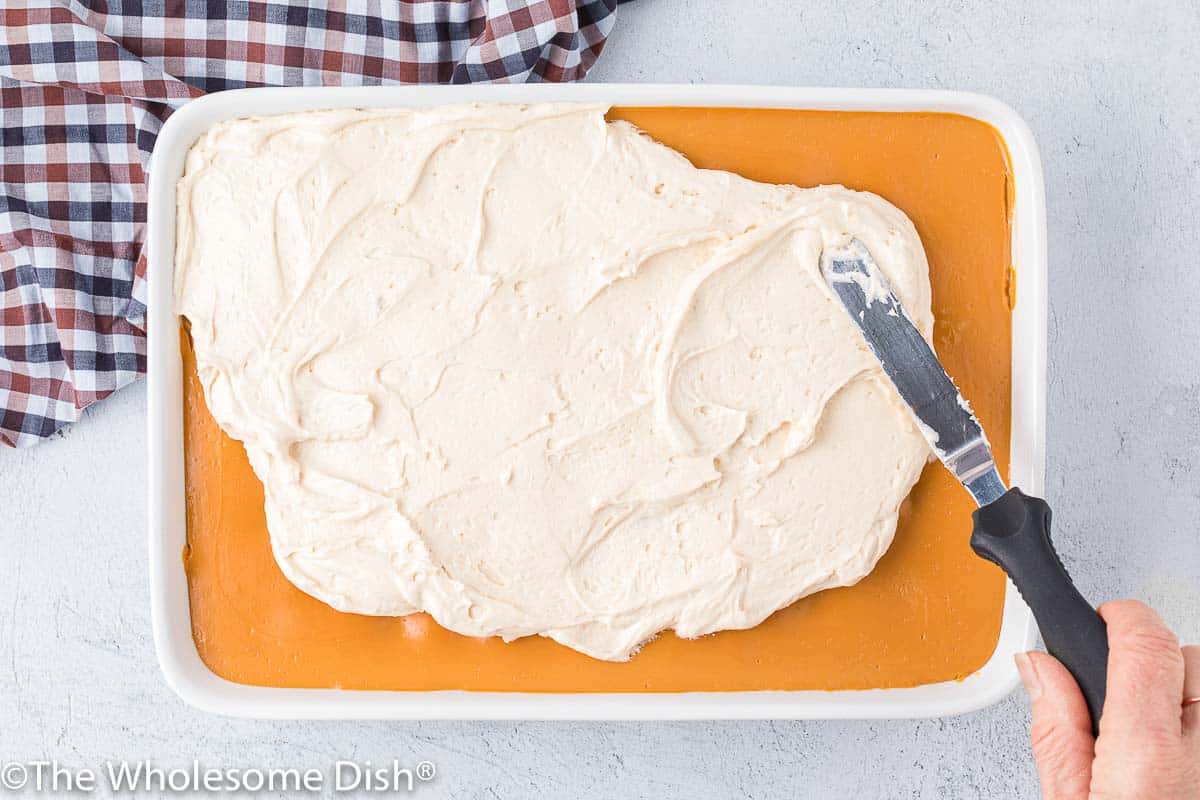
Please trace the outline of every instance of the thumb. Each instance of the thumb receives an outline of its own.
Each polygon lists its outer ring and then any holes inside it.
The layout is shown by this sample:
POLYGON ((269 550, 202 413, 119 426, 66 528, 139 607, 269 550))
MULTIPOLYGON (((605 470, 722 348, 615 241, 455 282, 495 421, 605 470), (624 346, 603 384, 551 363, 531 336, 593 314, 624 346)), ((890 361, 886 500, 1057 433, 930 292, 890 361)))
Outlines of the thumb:
POLYGON ((1088 797, 1095 743, 1091 730, 1090 719, 1084 698, 1073 677, 1057 659, 1040 651, 1016 655, 1018 670, 1031 700, 1032 716, 1031 743, 1042 789, 1043 800, 1084 800, 1088 797))

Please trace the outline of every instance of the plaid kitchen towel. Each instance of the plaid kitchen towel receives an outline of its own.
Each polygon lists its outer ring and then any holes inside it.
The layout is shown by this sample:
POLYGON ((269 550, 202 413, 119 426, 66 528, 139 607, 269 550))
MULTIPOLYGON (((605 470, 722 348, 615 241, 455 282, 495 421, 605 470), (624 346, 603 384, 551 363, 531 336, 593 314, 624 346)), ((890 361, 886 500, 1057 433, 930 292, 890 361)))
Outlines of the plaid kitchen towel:
POLYGON ((15 446, 31 445, 77 419, 81 410, 144 373, 145 261, 141 253, 146 217, 146 169, 157 132, 172 110, 203 93, 233 88, 281 85, 373 85, 390 83, 564 81, 581 79, 600 53, 622 0, 65 0, 0 0, 0 441, 15 446))

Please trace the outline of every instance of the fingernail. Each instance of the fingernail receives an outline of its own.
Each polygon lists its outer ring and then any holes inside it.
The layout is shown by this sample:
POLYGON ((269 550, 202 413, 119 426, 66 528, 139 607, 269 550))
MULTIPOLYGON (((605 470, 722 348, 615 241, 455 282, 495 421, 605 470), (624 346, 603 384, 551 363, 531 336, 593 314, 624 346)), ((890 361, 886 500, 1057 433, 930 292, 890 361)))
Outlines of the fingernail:
POLYGON ((1014 656, 1020 678, 1032 702, 1037 700, 1042 693, 1042 685, 1037 673, 1036 666, 1026 653, 1019 653, 1014 656))

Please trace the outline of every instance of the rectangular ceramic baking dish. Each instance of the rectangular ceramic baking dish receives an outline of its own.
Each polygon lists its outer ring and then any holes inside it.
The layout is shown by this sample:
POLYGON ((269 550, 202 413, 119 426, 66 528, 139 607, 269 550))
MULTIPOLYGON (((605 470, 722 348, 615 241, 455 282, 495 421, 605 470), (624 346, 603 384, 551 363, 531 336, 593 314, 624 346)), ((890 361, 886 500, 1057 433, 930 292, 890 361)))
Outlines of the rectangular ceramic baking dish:
POLYGON ((1012 264, 1019 277, 1012 329, 1012 428, 1010 482, 1036 495, 1043 494, 1044 476, 1047 266, 1043 176, 1031 130, 1011 108, 987 96, 941 91, 682 85, 574 85, 551 85, 253 89, 222 92, 191 102, 168 118, 152 155, 149 192, 149 319, 148 342, 149 542, 153 625, 157 653, 168 684, 189 704, 212 712, 258 718, 535 719, 894 718, 945 716, 973 711, 999 701, 1018 684, 1013 655, 1034 646, 1036 631, 1032 616, 1010 582, 1007 586, 998 645, 988 663, 967 678, 910 688, 881 690, 569 694, 446 691, 406 692, 265 688, 232 683, 213 674, 200 659, 192 637, 187 581, 181 555, 186 542, 181 369, 178 319, 171 309, 176 215, 175 193, 190 145, 212 124, 231 118, 316 109, 415 106, 471 102, 599 102, 622 106, 680 106, 779 108, 845 111, 932 111, 966 115, 986 122, 1002 135, 1010 157, 1015 199, 1012 221, 1012 264))

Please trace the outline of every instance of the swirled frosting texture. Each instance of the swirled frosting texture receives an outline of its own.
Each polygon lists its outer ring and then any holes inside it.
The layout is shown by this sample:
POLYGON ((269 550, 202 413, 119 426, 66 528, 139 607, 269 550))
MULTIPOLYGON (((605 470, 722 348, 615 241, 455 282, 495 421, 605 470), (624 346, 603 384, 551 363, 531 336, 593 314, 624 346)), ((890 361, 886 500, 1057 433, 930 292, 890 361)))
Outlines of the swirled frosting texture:
POLYGON ((188 318, 209 409, 225 431, 242 442, 263 485, 273 549, 282 571, 296 586, 340 610, 378 616, 427 611, 443 626, 470 636, 542 634, 599 659, 622 660, 664 628, 686 637, 753 625, 806 594, 859 581, 891 544, 899 508, 927 461, 927 447, 853 326, 820 278, 821 248, 853 235, 865 242, 927 339, 932 329, 927 263, 916 231, 901 212, 877 196, 833 186, 805 189, 756 183, 732 174, 699 169, 624 123, 608 123, 603 106, 533 105, 305 113, 215 125, 192 149, 178 196, 176 311, 188 318))

